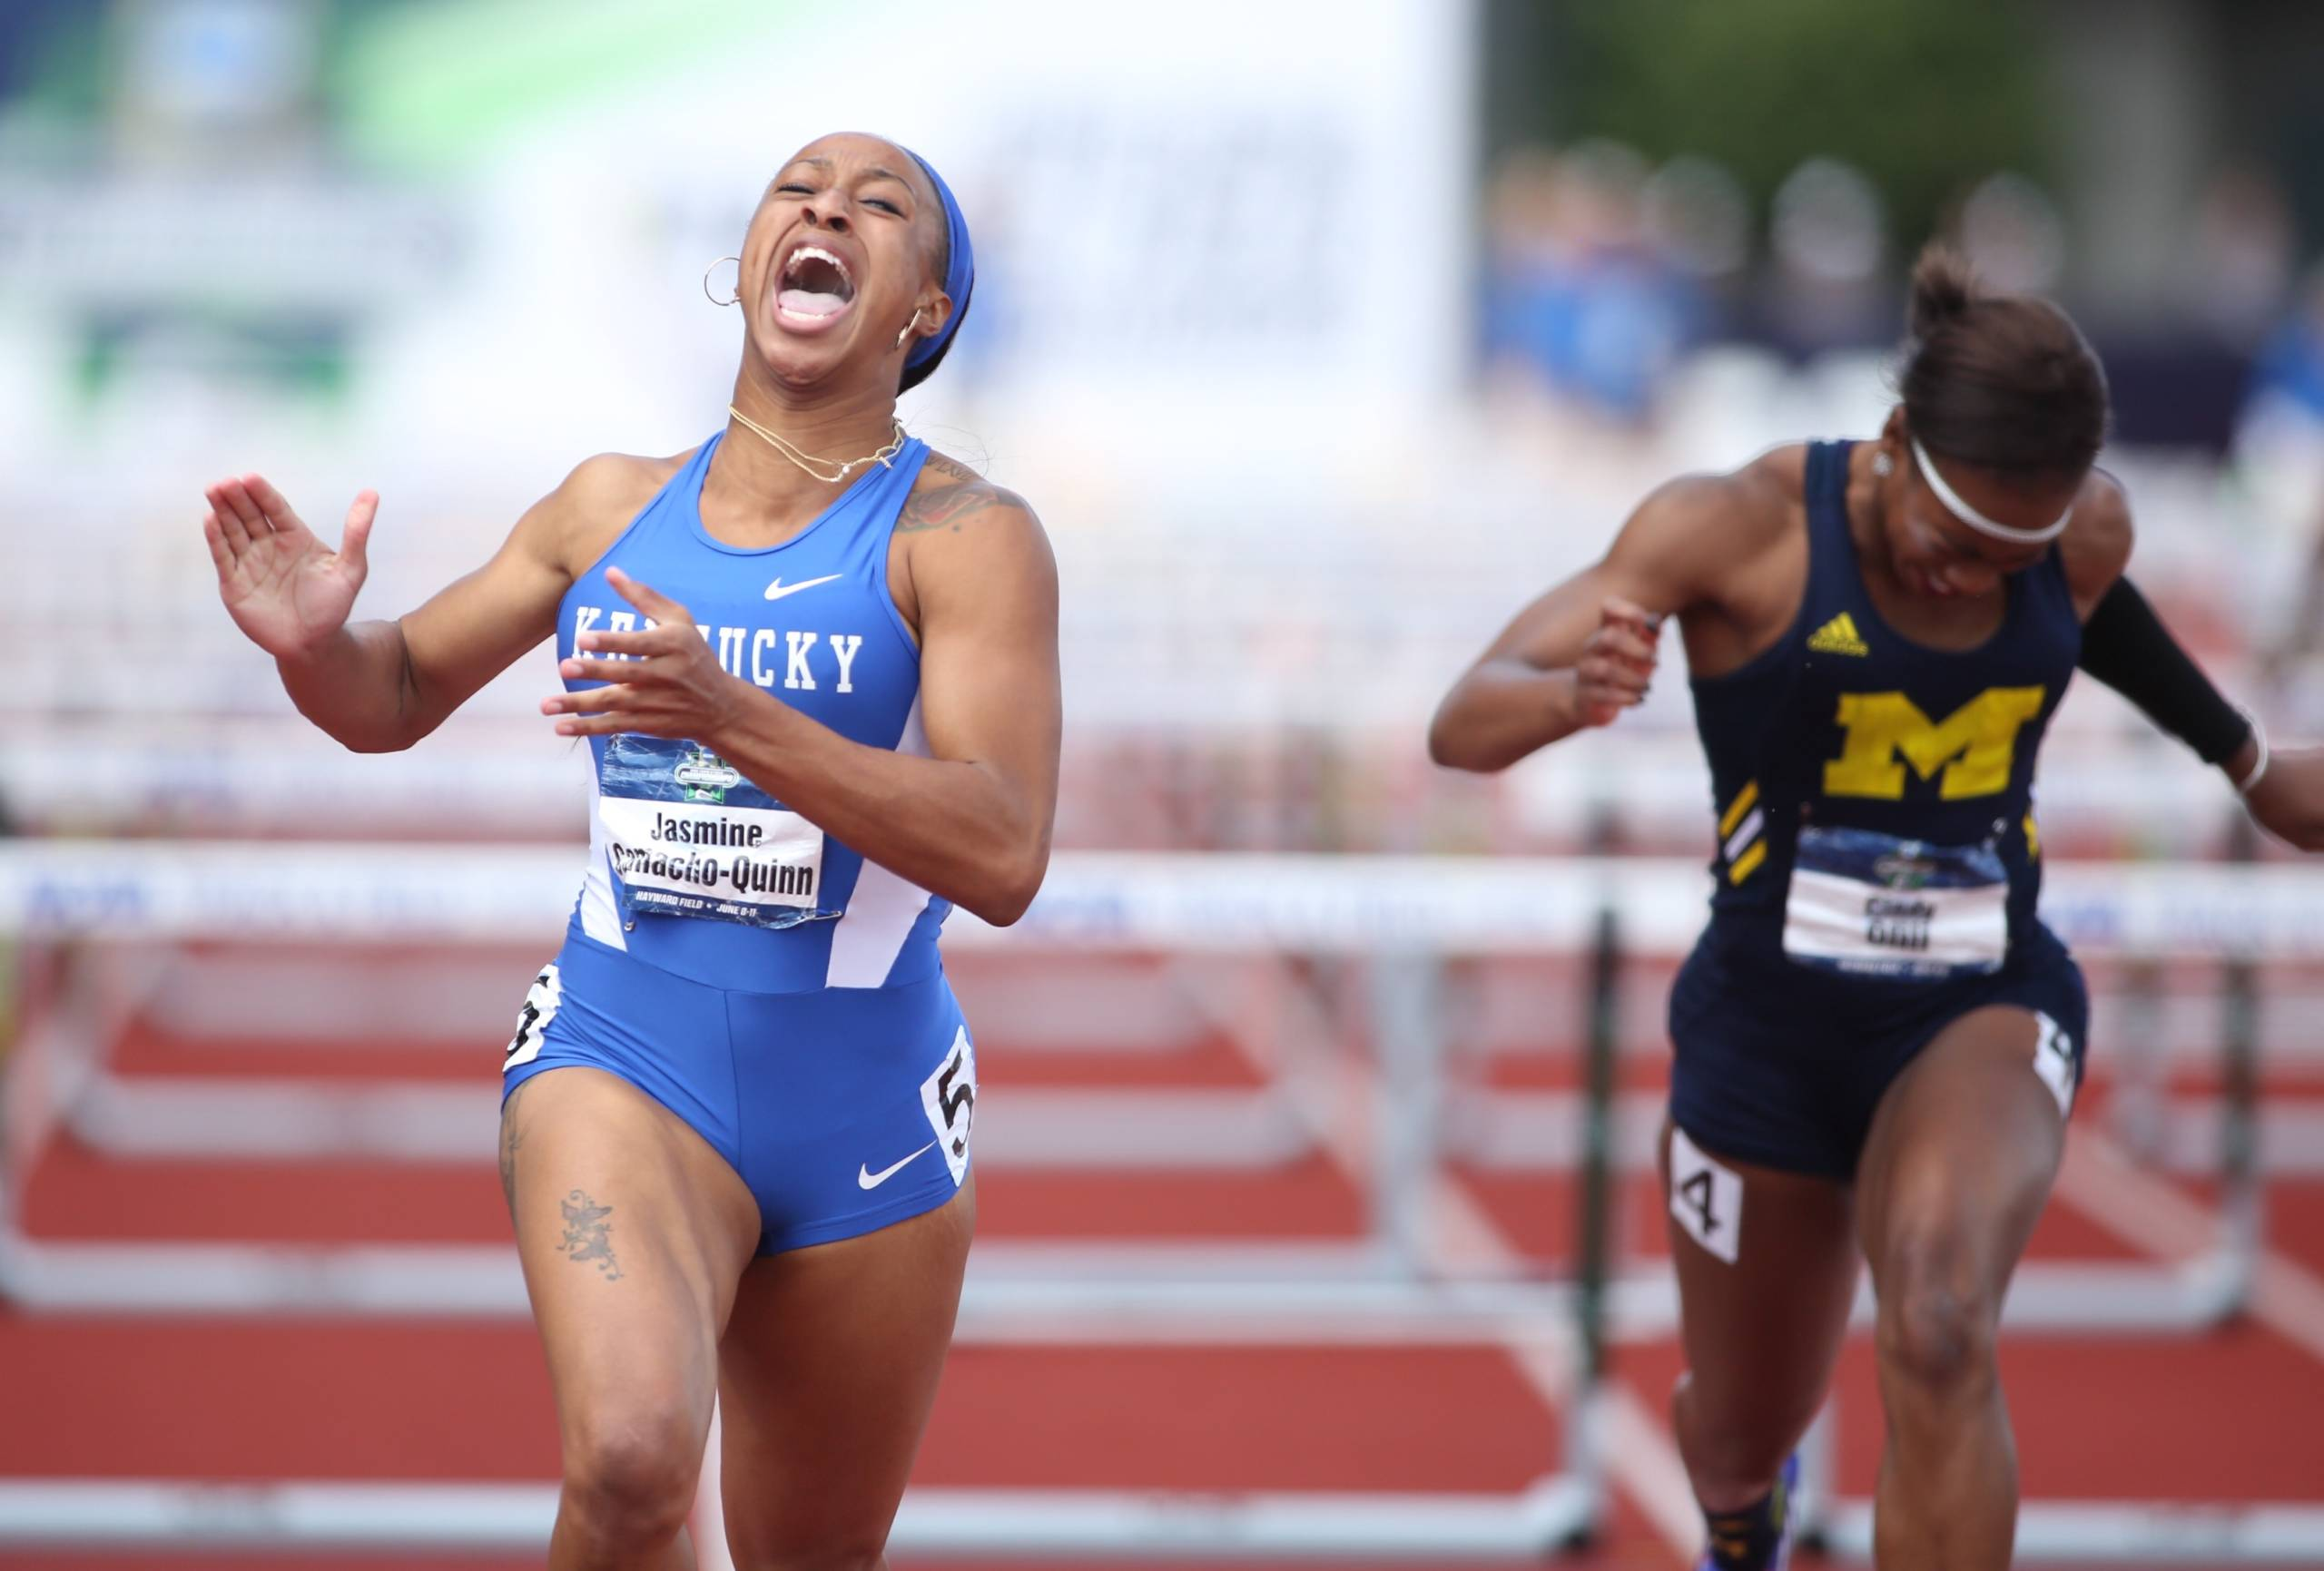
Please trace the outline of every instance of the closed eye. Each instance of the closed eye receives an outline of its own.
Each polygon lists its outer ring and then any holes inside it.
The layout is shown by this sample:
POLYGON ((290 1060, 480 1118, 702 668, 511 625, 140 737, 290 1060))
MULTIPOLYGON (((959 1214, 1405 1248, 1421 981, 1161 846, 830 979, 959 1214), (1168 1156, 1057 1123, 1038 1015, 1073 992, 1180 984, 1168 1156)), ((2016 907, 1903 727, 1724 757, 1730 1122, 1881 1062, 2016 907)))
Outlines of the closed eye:
POLYGON ((812 194, 812 188, 805 184, 798 182, 789 182, 780 185, 776 189, 778 193, 812 194))
POLYGON ((867 198, 864 205, 881 208, 896 216, 901 216, 901 210, 898 205, 885 199, 874 198, 867 198))

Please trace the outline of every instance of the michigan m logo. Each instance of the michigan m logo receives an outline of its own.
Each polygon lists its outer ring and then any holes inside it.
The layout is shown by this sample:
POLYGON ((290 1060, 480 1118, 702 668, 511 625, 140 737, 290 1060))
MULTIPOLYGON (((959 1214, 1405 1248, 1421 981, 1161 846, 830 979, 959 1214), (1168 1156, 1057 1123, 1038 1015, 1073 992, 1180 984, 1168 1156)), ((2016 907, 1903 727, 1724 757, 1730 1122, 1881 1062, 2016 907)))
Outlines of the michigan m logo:
POLYGON ((2045 687, 1990 688, 1935 723, 1909 698, 1899 692, 1842 694, 1836 721, 1846 735, 1842 755, 1825 763, 1824 790, 1826 796, 1899 800, 1905 795, 1906 762, 1923 780, 1940 778, 1940 798, 1949 800, 1998 794, 2008 788, 2017 734, 2042 710, 2045 687))

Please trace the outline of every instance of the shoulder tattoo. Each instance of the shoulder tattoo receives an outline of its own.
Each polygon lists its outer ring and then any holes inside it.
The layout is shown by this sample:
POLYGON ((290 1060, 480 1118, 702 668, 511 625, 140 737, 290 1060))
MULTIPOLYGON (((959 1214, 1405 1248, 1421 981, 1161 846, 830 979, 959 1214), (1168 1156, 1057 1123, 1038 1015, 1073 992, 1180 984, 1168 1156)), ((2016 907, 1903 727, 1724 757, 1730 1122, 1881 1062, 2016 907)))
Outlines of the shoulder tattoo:
POLYGON ((1014 492, 984 480, 974 470, 942 454, 931 452, 923 469, 946 477, 950 483, 916 486, 900 512, 895 532, 911 533, 947 528, 956 531, 978 515, 998 507, 1026 508, 1022 498, 1014 492))

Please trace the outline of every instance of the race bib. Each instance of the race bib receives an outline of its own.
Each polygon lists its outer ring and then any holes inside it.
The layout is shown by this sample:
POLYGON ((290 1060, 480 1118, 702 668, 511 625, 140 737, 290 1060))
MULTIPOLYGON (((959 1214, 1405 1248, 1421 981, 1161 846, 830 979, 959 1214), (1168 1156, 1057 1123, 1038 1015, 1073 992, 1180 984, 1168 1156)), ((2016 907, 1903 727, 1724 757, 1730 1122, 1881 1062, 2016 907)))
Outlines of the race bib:
POLYGON ((781 928, 840 914, 822 906, 824 833, 805 819, 783 808, 725 761, 698 744, 619 734, 609 739, 599 772, 598 814, 625 920, 645 914, 719 920, 767 928, 781 928))
POLYGON ((921 1089, 924 1111, 935 1134, 956 1185, 962 1182, 967 1169, 977 1083, 974 1047, 964 1025, 958 1029, 952 1047, 942 1064, 924 1081, 921 1089))
POLYGON ((1784 948, 1791 960, 1817 968, 1863 975, 1921 978, 1990 973, 2003 966, 2008 945, 2007 872, 1994 846, 1944 847, 1854 829, 1809 827, 1801 830, 1787 901, 1784 948))

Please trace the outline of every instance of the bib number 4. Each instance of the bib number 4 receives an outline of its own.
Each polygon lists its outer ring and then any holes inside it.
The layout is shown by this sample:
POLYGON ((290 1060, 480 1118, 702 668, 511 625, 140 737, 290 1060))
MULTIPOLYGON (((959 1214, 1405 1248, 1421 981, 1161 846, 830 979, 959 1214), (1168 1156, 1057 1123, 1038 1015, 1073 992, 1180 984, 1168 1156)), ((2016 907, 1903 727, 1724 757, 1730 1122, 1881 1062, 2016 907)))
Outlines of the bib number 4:
POLYGON ((1741 1176, 1705 1154, 1679 1129, 1673 1126, 1670 1138, 1669 1208, 1672 1217, 1698 1244, 1719 1260, 1733 1265, 1738 1255, 1743 1198, 1741 1176))

